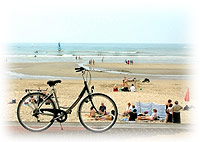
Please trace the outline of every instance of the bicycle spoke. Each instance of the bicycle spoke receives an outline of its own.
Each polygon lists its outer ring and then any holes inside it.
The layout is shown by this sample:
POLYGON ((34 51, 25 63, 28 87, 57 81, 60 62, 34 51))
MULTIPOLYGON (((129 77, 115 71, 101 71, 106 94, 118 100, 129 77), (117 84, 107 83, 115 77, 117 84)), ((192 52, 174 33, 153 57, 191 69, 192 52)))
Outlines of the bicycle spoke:
POLYGON ((43 94, 33 93, 24 97, 20 102, 18 106, 17 113, 18 119, 22 126, 27 129, 31 131, 41 131, 48 128, 48 127, 52 125, 53 122, 52 121, 54 117, 54 114, 49 112, 49 113, 44 112, 46 113, 40 111, 40 109, 53 109, 56 107, 51 99, 46 100, 46 102, 44 102, 43 103, 39 109, 38 107, 42 102, 41 102, 43 97, 45 97, 45 95, 43 94), (48 101, 48 105, 44 104, 48 101))
MULTIPOLYGON (((117 117, 117 108, 113 100, 107 96, 103 94, 94 94, 93 98, 92 96, 92 101, 82 101, 79 108, 79 118, 84 127, 86 127, 88 130, 96 132, 101 132, 105 131, 109 129, 113 126, 116 121, 117 117)), ((86 96, 85 100, 89 99, 86 96)))

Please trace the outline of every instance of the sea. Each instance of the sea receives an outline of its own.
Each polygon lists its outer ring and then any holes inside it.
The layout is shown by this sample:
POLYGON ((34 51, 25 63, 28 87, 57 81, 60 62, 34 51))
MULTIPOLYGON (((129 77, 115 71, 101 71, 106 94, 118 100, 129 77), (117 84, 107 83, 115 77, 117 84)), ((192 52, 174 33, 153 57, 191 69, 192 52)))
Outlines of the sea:
POLYGON ((132 60, 136 63, 158 63, 181 64, 187 64, 191 63, 192 56, 190 54, 190 49, 189 45, 183 44, 150 44, 144 43, 146 44, 128 43, 60 43, 60 48, 58 43, 12 43, 8 45, 7 50, 6 60, 9 62, 75 62, 78 60, 79 62, 88 63, 88 61, 92 59, 96 62, 102 62, 102 57, 104 62, 119 63, 123 63, 127 60, 132 60), (62 51, 57 51, 60 50, 62 51))
MULTIPOLYGON (((94 60, 96 64, 97 62, 111 63, 125 63, 125 61, 131 60, 135 63, 147 63, 170 64, 191 64, 193 60, 192 59, 193 57, 191 53, 191 46, 186 44, 171 44, 149 43, 89 43, 9 43, 7 49, 7 53, 4 57, 7 63, 22 63, 53 62, 76 62, 79 66, 88 67, 84 65, 89 63, 89 61, 94 60)), ((113 73, 128 75, 138 75, 143 76, 154 77, 164 79, 187 79, 191 77, 190 75, 167 75, 139 74, 109 70, 98 68, 92 68, 92 70, 113 73)), ((8 73, 10 77, 19 78, 55 78, 57 77, 45 76, 36 76, 30 75, 20 74, 10 71, 8 73)), ((63 79, 68 79, 68 77, 63 77, 63 79)))

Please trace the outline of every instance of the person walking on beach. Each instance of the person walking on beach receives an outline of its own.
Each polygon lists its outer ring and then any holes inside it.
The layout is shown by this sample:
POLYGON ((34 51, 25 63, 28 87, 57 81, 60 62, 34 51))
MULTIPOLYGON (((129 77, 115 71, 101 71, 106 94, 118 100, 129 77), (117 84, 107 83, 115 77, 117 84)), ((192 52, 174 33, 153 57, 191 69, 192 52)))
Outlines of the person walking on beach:
POLYGON ((103 56, 101 61, 102 61, 103 64, 104 60, 104 58, 103 56))

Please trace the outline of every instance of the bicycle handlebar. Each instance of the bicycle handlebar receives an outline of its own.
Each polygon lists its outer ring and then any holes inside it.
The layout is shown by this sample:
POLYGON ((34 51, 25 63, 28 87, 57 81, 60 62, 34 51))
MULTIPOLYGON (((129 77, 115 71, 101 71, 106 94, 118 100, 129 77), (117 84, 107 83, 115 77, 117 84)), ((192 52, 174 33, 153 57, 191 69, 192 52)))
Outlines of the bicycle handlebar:
POLYGON ((76 72, 80 72, 87 69, 83 68, 84 67, 78 67, 80 68, 75 68, 76 72))
POLYGON ((85 81, 88 82, 88 87, 91 82, 91 74, 90 71, 86 69, 84 67, 77 67, 77 68, 75 68, 76 72, 82 72, 82 77, 83 77, 83 79, 85 81), (88 78, 88 77, 90 77, 88 78), (87 73, 86 72, 87 72, 87 73), (86 73, 86 74, 85 74, 86 73))

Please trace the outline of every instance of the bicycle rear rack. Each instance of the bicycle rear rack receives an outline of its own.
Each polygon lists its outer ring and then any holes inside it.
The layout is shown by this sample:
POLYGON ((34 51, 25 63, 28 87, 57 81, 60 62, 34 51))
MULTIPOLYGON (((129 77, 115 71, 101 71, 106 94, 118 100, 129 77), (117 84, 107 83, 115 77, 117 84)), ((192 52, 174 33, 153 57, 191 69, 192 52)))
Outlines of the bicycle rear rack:
POLYGON ((25 89, 26 94, 27 93, 36 92, 44 92, 48 90, 48 88, 44 90, 42 89, 25 89))

